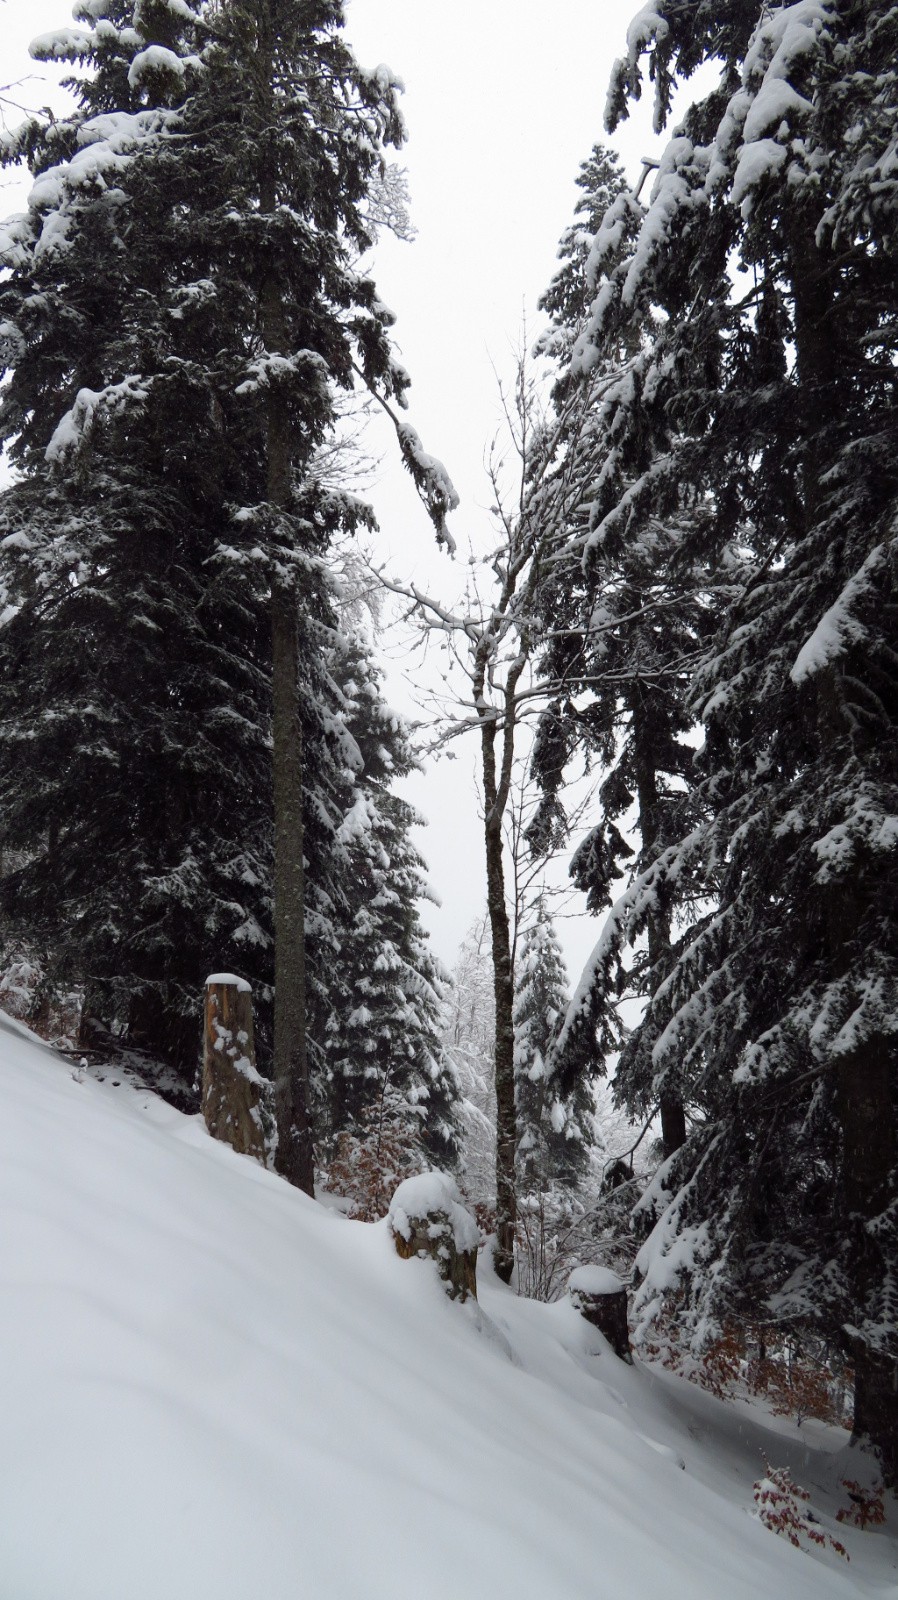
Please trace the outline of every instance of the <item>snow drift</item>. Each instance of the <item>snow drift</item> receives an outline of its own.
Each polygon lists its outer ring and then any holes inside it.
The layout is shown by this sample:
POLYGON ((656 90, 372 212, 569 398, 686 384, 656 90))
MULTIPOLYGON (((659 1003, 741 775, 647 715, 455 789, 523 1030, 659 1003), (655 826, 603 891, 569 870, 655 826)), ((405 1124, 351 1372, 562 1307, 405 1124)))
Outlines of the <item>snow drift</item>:
POLYGON ((800 1553, 765 1530, 752 1514, 751 1483, 762 1471, 762 1454, 791 1467, 827 1527, 844 1461, 844 1435, 774 1423, 748 1408, 727 1408, 672 1378, 624 1367, 567 1302, 550 1307, 519 1300, 484 1273, 480 1305, 449 1303, 430 1263, 397 1259, 386 1226, 350 1223, 208 1138, 199 1119, 184 1117, 124 1082, 97 1081, 59 1058, 12 1022, 0 1020, 3 1377, 0 1593, 4 1600, 499 1600, 755 1600, 828 1600, 895 1588, 894 1550, 886 1533, 846 1534, 853 1562, 800 1553))

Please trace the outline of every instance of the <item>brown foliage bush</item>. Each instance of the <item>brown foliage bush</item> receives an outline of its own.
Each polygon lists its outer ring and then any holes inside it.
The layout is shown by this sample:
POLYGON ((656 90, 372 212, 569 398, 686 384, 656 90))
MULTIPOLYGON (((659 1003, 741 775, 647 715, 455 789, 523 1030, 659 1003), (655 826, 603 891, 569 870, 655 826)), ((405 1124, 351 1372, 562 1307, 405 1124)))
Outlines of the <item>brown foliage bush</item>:
POLYGON ((847 1561, 850 1557, 843 1544, 826 1533, 803 1509, 809 1500, 809 1493, 794 1482, 787 1468, 773 1468, 766 1462, 766 1476, 754 1484, 754 1498, 759 1517, 764 1526, 788 1540, 794 1547, 807 1550, 807 1542, 824 1548, 828 1546, 847 1561))

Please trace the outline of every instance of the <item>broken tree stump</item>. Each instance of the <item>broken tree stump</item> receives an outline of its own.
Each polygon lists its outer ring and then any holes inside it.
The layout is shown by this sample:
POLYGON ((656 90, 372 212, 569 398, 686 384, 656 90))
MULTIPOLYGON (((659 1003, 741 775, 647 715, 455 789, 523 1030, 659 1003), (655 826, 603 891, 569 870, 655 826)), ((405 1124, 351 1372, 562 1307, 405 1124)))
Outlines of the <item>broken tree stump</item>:
POLYGON ((480 1232, 477 1222, 463 1204, 455 1181, 448 1175, 434 1170, 405 1180, 399 1185, 390 1204, 388 1220, 397 1253, 404 1259, 416 1257, 433 1259, 450 1298, 464 1301, 470 1296, 477 1299, 476 1268, 480 1232))
POLYGON ((270 1164, 275 1126, 272 1087, 256 1070, 251 987, 247 982, 231 974, 213 974, 206 981, 202 1094, 202 1111, 207 1128, 212 1136, 227 1143, 238 1153, 249 1154, 266 1166, 270 1164))
POLYGON ((625 1287, 613 1272, 600 1266, 585 1266, 576 1269, 570 1276, 568 1287, 569 1296, 574 1309, 603 1334, 619 1358, 632 1365, 627 1316, 627 1296, 625 1287))

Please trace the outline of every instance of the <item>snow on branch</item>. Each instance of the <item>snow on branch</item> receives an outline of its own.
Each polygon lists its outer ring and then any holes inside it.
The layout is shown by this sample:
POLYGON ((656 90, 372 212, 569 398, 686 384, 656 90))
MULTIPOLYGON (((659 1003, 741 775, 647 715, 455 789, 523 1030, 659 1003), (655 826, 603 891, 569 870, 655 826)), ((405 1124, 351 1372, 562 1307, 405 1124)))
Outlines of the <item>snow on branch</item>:
POLYGON ((825 37, 832 7, 824 0, 799 0, 762 18, 747 49, 740 88, 730 99, 713 143, 707 186, 708 191, 731 183, 730 200, 748 216, 756 189, 789 164, 789 181, 792 185, 804 176, 794 156, 796 134, 813 110, 813 104, 788 80, 825 37))
MULTIPOLYGON (((639 99, 641 94, 640 63, 642 55, 666 41, 670 31, 669 24, 656 5, 649 3, 641 7, 627 29, 627 55, 614 61, 604 116, 605 127, 609 133, 613 132, 626 114, 627 98, 639 99)), ((656 110, 656 132, 659 115, 656 110)))
POLYGON ((396 420, 396 431, 404 463, 423 496, 441 542, 446 543, 454 554, 455 544, 445 524, 445 515, 459 506, 459 496, 442 462, 424 450, 419 435, 410 424, 396 420))
POLYGON ((314 378, 323 395, 328 393, 328 367, 324 359, 315 351, 304 349, 287 356, 276 353, 267 353, 250 362, 247 369, 249 375, 234 391, 239 396, 246 396, 299 376, 304 380, 314 378))
POLYGON ((790 677, 797 686, 842 657, 849 645, 862 642, 866 635, 866 629, 854 614, 855 607, 874 593, 873 575, 882 567, 885 559, 885 547, 880 544, 871 551, 860 568, 847 583, 835 603, 827 611, 801 649, 791 669, 790 677))
POLYGON ((595 1012, 597 991, 604 993, 612 963, 619 957, 625 945, 641 931, 648 913, 656 907, 660 887, 665 882, 678 876, 692 851, 703 836, 703 829, 696 829, 683 840, 663 851, 643 872, 638 875, 614 904, 608 914, 601 933, 577 985, 561 1027, 551 1048, 552 1060, 562 1059, 574 1035, 595 1012))
POLYGON ((29 54, 33 60, 41 61, 64 60, 71 62, 83 60, 89 57, 95 45, 95 39, 93 34, 85 30, 66 27, 46 32, 33 39, 29 46, 29 54))
POLYGON ((139 407, 146 398, 149 388, 148 382, 133 375, 98 392, 86 387, 80 390, 73 406, 60 421, 46 449, 45 458, 50 463, 61 463, 70 451, 78 449, 86 441, 100 417, 114 415, 132 406, 139 407))
POLYGON ((354 361, 353 370, 392 422, 404 464, 412 477, 415 487, 435 529, 438 543, 445 545, 450 554, 456 554, 456 543, 446 524, 447 514, 459 506, 459 496, 442 461, 426 452, 415 429, 398 417, 392 407, 376 385, 354 361))
POLYGON ((128 79, 129 86, 133 89, 139 89, 146 77, 163 73, 184 81, 189 68, 200 69, 203 63, 198 56, 180 56, 173 51, 160 45, 150 45, 135 56, 129 68, 128 79))

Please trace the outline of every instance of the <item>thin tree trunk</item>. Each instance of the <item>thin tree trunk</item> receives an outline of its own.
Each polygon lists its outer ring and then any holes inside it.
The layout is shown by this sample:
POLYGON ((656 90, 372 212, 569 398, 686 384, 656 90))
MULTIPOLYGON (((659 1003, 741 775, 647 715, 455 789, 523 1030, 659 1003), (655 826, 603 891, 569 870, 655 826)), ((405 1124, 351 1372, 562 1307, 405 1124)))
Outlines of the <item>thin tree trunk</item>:
POLYGON ((497 1232, 495 1270, 502 1280, 509 1283, 514 1269, 514 1249, 517 1220, 515 1162, 517 1139, 514 1068, 514 976, 504 871, 502 826, 510 793, 517 721, 516 689, 529 655, 523 638, 516 659, 509 664, 503 693, 502 717, 486 703, 485 688, 495 642, 488 631, 478 645, 473 683, 473 698, 480 717, 484 791, 484 826, 488 914, 491 932, 495 1003, 495 1076, 497 1111, 496 1170, 497 1232), (496 741, 501 729, 501 762, 497 764, 496 741))
POLYGON ((272 598, 273 674, 273 763, 275 838, 274 891, 275 990, 274 1007, 274 1074, 278 1132, 276 1167, 283 1176, 310 1195, 314 1193, 314 1157, 309 1109, 305 953, 305 896, 302 739, 299 722, 298 641, 296 598, 294 587, 275 583, 272 598))
MULTIPOLYGON (((304 793, 303 752, 299 711, 299 623, 295 572, 275 567, 272 577, 272 640, 274 844, 274 1074, 278 1137, 276 1168, 289 1181, 309 1194, 314 1194, 314 1158, 309 1102, 305 945, 304 793)), ((267 500, 276 513, 290 512, 295 429, 275 388, 270 389, 266 417, 267 500)), ((260 295, 261 334, 267 354, 289 354, 289 338, 274 260, 260 295)), ((259 69, 267 72, 260 91, 269 98, 263 125, 270 128, 276 113, 273 90, 275 25, 270 3, 259 8, 259 69)), ((260 211, 273 216, 277 205, 276 155, 270 142, 265 144, 260 179, 260 211)), ((290 540, 284 535, 285 557, 290 540)))
MULTIPOLYGON (((637 795, 639 807, 639 826, 643 853, 647 858, 653 853, 660 834, 660 801, 654 755, 654 738, 647 698, 652 691, 636 682, 631 700, 632 728, 637 795)), ((661 1091, 660 1102, 663 1158, 667 1159, 686 1142, 685 1110, 680 1092, 671 1086, 661 1091)), ((669 914, 660 910, 648 916, 647 934, 650 971, 650 994, 654 995, 660 983, 662 964, 669 955, 671 935, 669 914)))
MULTIPOLYGON (((852 1232, 851 1250, 856 1304, 860 1313, 882 1285, 886 1267, 879 1244, 867 1225, 885 1211, 891 1198, 890 1179, 896 1157, 891 1095, 891 1053, 888 1041, 880 1036, 843 1059, 837 1073, 837 1102, 843 1138, 842 1196, 852 1232)), ((898 1486, 898 1368, 893 1355, 883 1354, 860 1336, 850 1340, 855 1373, 853 1436, 859 1440, 869 1440, 879 1452, 886 1481, 893 1487, 898 1486)))
POLYGON ((515 1172, 516 1126, 513 1011, 514 997, 513 969, 503 861, 502 810, 499 806, 495 750, 496 722, 484 722, 481 729, 484 778, 485 819, 484 827, 488 913, 491 931, 495 1006, 495 1077, 497 1117, 496 1164, 497 1240, 494 1268, 501 1279, 509 1283, 514 1267, 514 1248, 517 1217, 515 1172))

